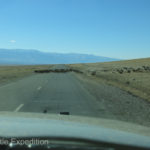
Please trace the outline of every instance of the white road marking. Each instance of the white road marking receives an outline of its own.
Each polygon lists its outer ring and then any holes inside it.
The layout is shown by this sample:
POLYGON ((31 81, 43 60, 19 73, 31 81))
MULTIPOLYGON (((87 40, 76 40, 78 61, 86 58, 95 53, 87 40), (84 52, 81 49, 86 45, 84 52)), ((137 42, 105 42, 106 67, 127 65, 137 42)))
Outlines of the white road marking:
POLYGON ((25 104, 20 104, 14 111, 14 112, 18 112, 24 105, 25 104))
POLYGON ((40 86, 36 89, 39 90, 43 87, 40 86))

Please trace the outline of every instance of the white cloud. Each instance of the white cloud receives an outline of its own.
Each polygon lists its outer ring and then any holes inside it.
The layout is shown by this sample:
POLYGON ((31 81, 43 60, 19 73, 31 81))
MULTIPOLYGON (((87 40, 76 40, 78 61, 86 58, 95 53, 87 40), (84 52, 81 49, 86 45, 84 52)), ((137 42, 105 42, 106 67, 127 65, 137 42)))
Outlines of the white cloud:
POLYGON ((10 40, 10 43, 16 43, 16 40, 10 40))

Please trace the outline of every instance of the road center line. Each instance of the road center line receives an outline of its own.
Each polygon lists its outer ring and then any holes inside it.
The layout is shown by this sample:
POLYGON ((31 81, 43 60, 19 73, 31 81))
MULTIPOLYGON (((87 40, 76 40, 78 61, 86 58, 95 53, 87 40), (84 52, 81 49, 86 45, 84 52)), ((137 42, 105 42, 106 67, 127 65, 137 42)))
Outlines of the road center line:
POLYGON ((20 104, 14 111, 14 112, 18 112, 24 105, 25 104, 20 104))

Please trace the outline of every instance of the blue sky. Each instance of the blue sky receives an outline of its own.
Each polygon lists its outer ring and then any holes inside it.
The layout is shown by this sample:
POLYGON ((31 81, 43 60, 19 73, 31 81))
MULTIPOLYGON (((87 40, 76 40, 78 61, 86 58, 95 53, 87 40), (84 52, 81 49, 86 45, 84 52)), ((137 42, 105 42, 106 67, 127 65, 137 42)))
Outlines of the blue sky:
POLYGON ((76 53, 85 53, 116 58, 128 59, 146 57, 150 57, 150 0, 0 0, 0 48, 7 48, 36 49, 49 52, 76 53))

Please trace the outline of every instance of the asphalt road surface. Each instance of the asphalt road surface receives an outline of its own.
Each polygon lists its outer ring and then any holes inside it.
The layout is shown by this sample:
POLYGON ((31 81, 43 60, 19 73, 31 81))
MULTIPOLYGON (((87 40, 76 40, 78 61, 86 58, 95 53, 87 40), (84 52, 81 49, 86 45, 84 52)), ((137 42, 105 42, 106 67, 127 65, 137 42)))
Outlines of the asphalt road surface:
POLYGON ((53 70, 60 69, 64 69, 64 70, 69 68, 67 66, 62 64, 57 64, 59 65, 55 65, 50 69, 53 70))
MULTIPOLYGON (((36 73, 33 75, 11 83, 4 85, 0 87, 0 111, 25 112, 35 112, 41 113, 45 112, 55 114, 60 114, 60 112, 69 112, 70 115, 75 115, 97 117, 114 119, 132 122, 150 126, 150 103, 147 102, 126 92, 114 87, 100 83, 95 82, 84 77, 79 78, 78 74, 73 72, 59 73, 52 72, 50 73, 36 73)), ((55 69, 64 69, 67 67, 63 65, 57 65, 52 68, 55 69)))
MULTIPOLYGON (((52 73, 36 74, 33 76, 28 77, 13 83, 8 84, 4 86, 0 87, 0 110, 3 111, 12 111, 19 112, 17 111, 26 112, 43 112, 46 110, 48 114, 49 113, 53 113, 58 114, 61 112, 68 112, 73 115, 81 115, 94 116, 98 116, 98 109, 99 109, 97 100, 85 90, 77 79, 71 74, 74 74, 69 72, 67 73, 52 73)), ((62 65, 57 65, 52 69, 61 69, 61 68, 65 69, 66 68, 62 65)))

